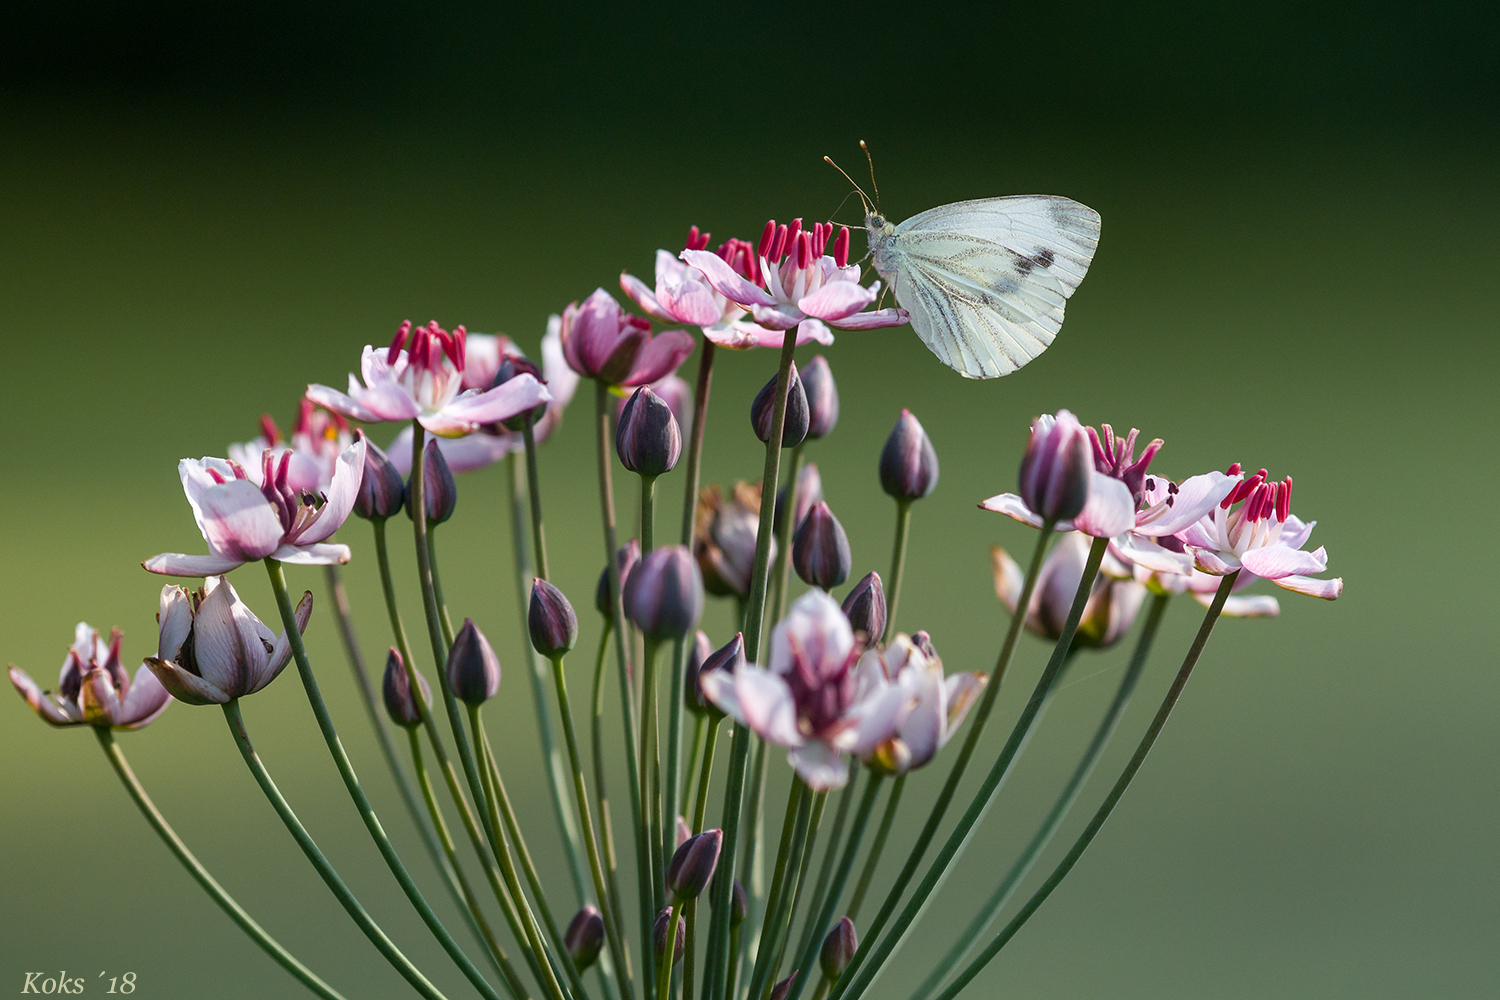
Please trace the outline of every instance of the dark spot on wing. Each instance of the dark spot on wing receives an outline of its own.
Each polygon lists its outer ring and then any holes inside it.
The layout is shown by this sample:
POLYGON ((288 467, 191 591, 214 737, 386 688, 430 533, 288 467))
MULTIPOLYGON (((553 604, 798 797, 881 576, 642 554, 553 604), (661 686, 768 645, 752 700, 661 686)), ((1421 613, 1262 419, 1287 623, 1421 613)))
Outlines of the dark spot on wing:
POLYGON ((1039 268, 1044 270, 1050 267, 1055 261, 1055 254, 1048 248, 1042 248, 1032 257, 1018 253, 1015 265, 1018 271, 1023 277, 1028 275, 1034 270, 1039 268))

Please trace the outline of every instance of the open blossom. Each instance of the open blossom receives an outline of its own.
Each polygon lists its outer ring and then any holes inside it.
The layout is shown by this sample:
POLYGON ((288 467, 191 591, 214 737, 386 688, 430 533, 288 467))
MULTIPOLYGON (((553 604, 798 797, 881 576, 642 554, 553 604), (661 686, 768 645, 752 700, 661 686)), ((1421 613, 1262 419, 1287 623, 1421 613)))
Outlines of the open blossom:
MULTIPOLYGON (((1090 548, 1090 540, 1082 533, 1070 532, 1062 536, 1042 566, 1024 618, 1026 630, 1046 639, 1055 640, 1060 636, 1082 578, 1090 548)), ((1104 569, 1096 576, 1075 634, 1074 645, 1080 647, 1106 648, 1122 638, 1136 619, 1146 593, 1146 586, 1134 579, 1129 566, 1117 563, 1114 574, 1104 569)), ((996 594, 1012 614, 1017 613, 1024 582, 1024 571, 1001 547, 995 546, 990 549, 996 594)))
POLYGON ((62 666, 56 691, 46 692, 24 671, 12 665, 9 669, 10 679, 23 698, 43 720, 54 726, 63 727, 85 724, 116 729, 137 729, 154 720, 170 703, 170 695, 146 665, 140 666, 132 680, 121 663, 120 652, 122 632, 113 628, 107 645, 87 623, 79 622, 75 629, 75 638, 62 666))
MULTIPOLYGON (((701 489, 695 515, 693 550, 703 576, 705 588, 713 595, 748 597, 758 535, 760 505, 763 499, 760 485, 741 481, 736 483, 727 499, 720 485, 711 484, 701 489)), ((776 540, 772 538, 769 559, 775 561, 776 540)))
MULTIPOLYGON (((1267 472, 1263 468, 1253 476, 1238 483, 1210 513, 1177 534, 1199 571, 1221 577, 1242 569, 1289 590, 1329 600, 1336 599, 1342 592, 1342 578, 1316 579, 1311 576, 1327 569, 1327 551, 1321 547, 1309 553, 1303 549, 1316 522, 1304 522, 1290 514, 1291 476, 1279 482, 1268 482, 1267 472)), ((1230 475, 1240 475, 1238 462, 1229 469, 1230 475)))
POLYGON ((451 333, 439 327, 435 321, 415 329, 408 320, 402 324, 388 348, 364 347, 361 364, 363 383, 351 373, 347 395, 324 385, 309 385, 306 398, 350 419, 369 422, 417 420, 427 431, 442 437, 458 437, 515 415, 552 398, 540 382, 530 375, 520 376, 492 389, 465 388, 466 332, 461 325, 451 333))
POLYGON ((768 668, 744 664, 731 675, 718 671, 705 672, 700 678, 705 694, 727 714, 768 741, 791 749, 789 760, 802 779, 815 791, 840 787, 848 781, 847 753, 864 758, 900 731, 914 700, 904 685, 885 685, 861 691, 855 667, 862 652, 848 621, 837 602, 820 590, 809 591, 796 601, 787 617, 772 630, 768 668))
POLYGON ((899 775, 924 766, 949 742, 987 681, 984 674, 962 672, 945 676, 940 658, 930 652, 930 642, 919 643, 904 633, 898 633, 886 648, 866 650, 857 667, 857 700, 894 688, 906 692, 911 706, 895 734, 864 756, 866 763, 899 775))
POLYGON ((684 250, 680 257, 702 273, 710 286, 727 298, 748 310, 755 323, 765 328, 782 331, 799 326, 799 339, 804 335, 800 325, 814 319, 842 329, 865 329, 902 325, 910 320, 905 310, 893 308, 864 311, 879 297, 879 281, 867 287, 859 285, 860 267, 848 263, 850 236, 846 227, 835 238, 832 224, 815 223, 811 230, 803 230, 800 217, 789 226, 768 221, 757 249, 758 276, 745 276, 716 254, 703 250, 684 250), (824 254, 831 239, 834 253, 824 254))
POLYGON ((243 564, 269 556, 281 562, 309 565, 345 564, 351 552, 344 544, 324 544, 351 513, 364 469, 366 443, 362 436, 340 454, 327 492, 295 491, 289 483, 292 454, 284 451, 278 460, 270 450, 263 452, 258 484, 240 463, 219 458, 183 459, 178 470, 195 519, 211 553, 207 555, 164 553, 142 563, 148 571, 171 576, 204 576, 225 574, 243 564))
MULTIPOLYGON (((1128 575, 1153 593, 1162 594, 1186 593, 1204 607, 1210 606, 1222 579, 1192 568, 1187 574, 1157 571, 1122 559, 1106 557, 1103 572, 1112 574, 1119 573, 1111 566, 1123 566, 1123 574, 1128 575)), ((1258 594, 1242 595, 1238 593, 1260 579, 1242 568, 1220 613, 1226 618, 1257 618, 1278 616, 1280 610, 1279 601, 1272 595, 1258 594)), ((1113 543, 1109 554, 1116 555, 1113 543)))
POLYGON ((284 451, 292 454, 288 471, 288 485, 294 492, 326 490, 330 484, 340 454, 353 443, 353 433, 343 416, 318 407, 309 399, 300 400, 298 416, 289 442, 269 415, 262 415, 260 436, 248 442, 228 445, 227 457, 243 466, 252 482, 260 486, 264 452, 270 450, 277 462, 284 451))
MULTIPOLYGON (((697 267, 689 265, 665 250, 657 250, 654 290, 633 275, 621 273, 621 287, 646 313, 661 320, 699 326, 710 341, 725 348, 781 347, 785 335, 780 329, 768 329, 746 319, 747 309, 715 288, 697 267)), ((753 246, 743 240, 729 239, 712 252, 734 272, 754 285, 761 284, 760 263, 753 246)), ((821 321, 808 320, 799 325, 797 344, 815 341, 826 345, 833 342, 833 335, 821 321)), ((700 233, 695 225, 689 233, 685 250, 707 252, 709 233, 700 233)))
MULTIPOLYGON (((288 633, 275 634, 241 600, 227 579, 210 575, 195 593, 181 586, 165 585, 160 598, 158 655, 146 659, 146 664, 174 698, 193 705, 220 704, 257 692, 274 680, 289 661, 292 653, 288 633)), ((305 591, 293 614, 299 633, 304 632, 311 614, 312 594, 305 591)))
POLYGON ((600 287, 581 304, 569 303, 561 317, 560 334, 564 357, 572 370, 581 376, 594 378, 611 385, 636 386, 654 382, 674 372, 693 350, 693 337, 684 330, 670 330, 651 336, 649 322, 625 312, 614 298, 600 287))

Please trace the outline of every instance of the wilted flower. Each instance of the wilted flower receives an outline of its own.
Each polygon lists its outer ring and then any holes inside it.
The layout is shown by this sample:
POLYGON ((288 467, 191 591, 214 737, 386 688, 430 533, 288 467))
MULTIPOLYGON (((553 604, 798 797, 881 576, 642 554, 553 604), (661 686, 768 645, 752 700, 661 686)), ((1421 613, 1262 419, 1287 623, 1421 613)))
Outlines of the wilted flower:
POLYGON ((858 947, 858 939, 853 921, 847 916, 843 916, 828 933, 824 938, 820 951, 820 966, 823 973, 829 980, 836 980, 846 969, 858 947))
POLYGON ((859 581, 846 595, 841 606, 853 629, 858 633, 863 632, 869 644, 879 643, 882 639, 886 628, 888 608, 881 578, 877 572, 872 571, 859 581))
POLYGON ((591 967, 599 957, 605 941, 605 928, 601 912, 591 904, 586 904, 578 912, 570 923, 564 934, 564 943, 576 970, 581 973, 591 967))
POLYGON ((689 837, 678 846, 667 867, 665 875, 666 889, 679 902, 696 898, 708 884, 715 870, 722 845, 723 834, 721 829, 711 829, 695 836, 689 837))
MULTIPOLYGON (((740 481, 736 483, 727 501, 717 483, 701 489, 695 514, 694 551, 707 592, 719 596, 749 596, 758 534, 761 498, 761 486, 740 481)), ((775 561, 776 545, 774 537, 771 541, 770 559, 775 561)))
MULTIPOLYGON (((792 527, 794 531, 801 523, 812 506, 824 499, 820 474, 816 463, 808 462, 803 465, 797 479, 795 518, 792 527)), ((790 484, 781 487, 777 495, 773 524, 777 533, 781 531, 786 496, 790 484)))
MULTIPOLYGON (((792 447, 802 442, 807 435, 809 424, 808 402, 797 367, 793 361, 789 371, 789 383, 782 429, 781 443, 783 447, 792 447)), ((761 442, 768 442, 771 436, 771 423, 774 418, 774 404, 779 375, 772 377, 754 397, 750 413, 752 428, 761 442)))
POLYGON ((867 764, 891 773, 903 773, 925 766, 953 736, 988 679, 981 673, 958 673, 945 677, 941 663, 924 632, 919 634, 921 641, 899 632, 884 650, 866 650, 858 664, 856 698, 871 700, 900 696, 906 698, 909 707, 894 734, 860 754, 867 764))
POLYGON ((275 461, 279 463, 282 453, 292 453, 288 471, 288 483, 293 492, 326 490, 330 486, 338 458, 353 442, 353 435, 347 421, 340 415, 318 407, 305 397, 299 404, 299 410, 289 444, 269 414, 261 417, 261 435, 249 442, 228 445, 227 458, 244 466, 251 481, 261 486, 262 454, 269 449, 275 461))
POLYGON ((836 385, 829 364, 824 356, 817 355, 802 368, 801 377, 808 405, 809 417, 808 439, 820 439, 831 433, 837 423, 839 412, 839 399, 836 385))
MULTIPOLYGON (((1039 571, 1024 621, 1028 631, 1050 640, 1059 639, 1081 581, 1090 550, 1090 538, 1078 532, 1068 532, 1061 537, 1039 571)), ((1076 647, 1107 648, 1124 636, 1134 622, 1145 596, 1145 587, 1127 575, 1123 580, 1102 572, 1095 578, 1073 641, 1076 647)), ((1015 614, 1024 583, 1024 572, 999 545, 991 548, 992 567, 997 595, 1011 613, 1015 614)))
MULTIPOLYGON (((622 589, 640 558, 640 545, 636 539, 631 539, 617 549, 616 562, 622 589)), ((596 610, 608 619, 614 616, 614 604, 609 586, 609 570, 607 566, 601 573, 596 587, 595 600, 596 610)))
POLYGON ((553 397, 533 376, 521 376, 491 389, 464 388, 466 332, 461 325, 451 333, 439 327, 435 321, 414 330, 409 320, 402 324, 388 349, 364 348, 361 366, 363 385, 351 373, 348 394, 317 384, 308 386, 307 398, 337 413, 362 422, 407 421, 415 419, 429 432, 444 437, 458 437, 523 412, 553 397))
POLYGON ((637 386, 653 382, 675 371, 693 350, 693 339, 687 332, 679 330, 666 331, 652 338, 648 321, 624 312, 614 298, 600 287, 581 304, 572 303, 562 312, 561 339, 565 358, 572 369, 580 375, 615 385, 637 386))
POLYGON ((846 533, 826 502, 819 502, 813 506, 796 530, 792 545, 792 561, 798 575, 805 583, 828 590, 843 583, 847 579, 852 566, 852 558, 846 533))
MULTIPOLYGON (((392 646, 389 650, 382 686, 383 700, 389 716, 397 725, 410 729, 422 723, 420 707, 413 695, 407 670, 401 654, 392 646)), ((431 704, 430 690, 425 680, 419 672, 415 672, 422 704, 431 704)))
MULTIPOLYGON (((165 688, 177 699, 194 705, 219 704, 257 692, 274 680, 292 657, 291 643, 287 633, 274 634, 240 599, 227 579, 210 575, 199 590, 192 593, 182 586, 166 585, 161 592, 159 617, 159 655, 145 660, 165 688)), ((311 615, 312 595, 306 591, 293 613, 299 634, 304 632, 311 615)))
POLYGON ((685 545, 659 547, 648 553, 631 572, 623 587, 624 606, 627 616, 649 638, 660 641, 684 638, 697 623, 703 611, 704 589, 701 573, 685 545))
POLYGON ((861 652, 848 621, 837 603, 821 590, 811 590, 795 601, 787 618, 775 626, 771 635, 769 668, 744 665, 732 677, 705 672, 700 679, 706 693, 727 714, 768 741, 791 749, 790 763, 809 786, 819 791, 842 786, 848 778, 846 755, 867 756, 899 730, 910 707, 911 695, 899 685, 884 685, 868 692, 859 692, 854 668, 861 652))
POLYGON ((528 623, 531 641, 538 653, 550 659, 565 654, 577 643, 578 621, 574 609, 561 591, 545 580, 537 578, 533 582, 528 614, 528 623))
MULTIPOLYGON (((451 518, 456 508, 457 496, 456 482, 436 439, 429 439, 424 448, 423 498, 428 524, 435 525, 444 523, 451 518)), ((413 499, 410 479, 403 485, 404 508, 409 518, 413 516, 413 499)))
POLYGON ((629 471, 648 477, 660 476, 674 468, 682 452, 682 431, 670 407, 648 387, 642 386, 630 397, 621 413, 616 432, 616 452, 623 466, 629 471))
POLYGON ((487 639, 471 620, 466 618, 464 624, 455 637, 447 659, 446 667, 448 684, 455 697, 471 706, 479 706, 498 693, 501 681, 501 668, 497 657, 487 639))
POLYGON ((63 727, 85 724, 116 729, 137 729, 154 720, 170 703, 170 695, 145 664, 140 666, 132 680, 120 661, 121 631, 113 628, 107 645, 99 638, 98 633, 83 621, 75 627, 75 639, 61 668, 57 690, 45 693, 25 671, 13 665, 9 667, 10 679, 22 697, 43 720, 54 726, 63 727))
POLYGON ((348 546, 322 543, 342 524, 352 510, 364 467, 366 443, 361 437, 341 453, 327 493, 294 490, 288 481, 292 454, 284 451, 278 461, 270 451, 263 452, 260 485, 251 480, 244 465, 218 458, 184 459, 179 464, 180 477, 194 516, 211 552, 206 557, 166 552, 142 563, 148 571, 171 576, 203 576, 223 574, 248 562, 269 556, 280 562, 308 565, 342 564, 350 558, 348 546))

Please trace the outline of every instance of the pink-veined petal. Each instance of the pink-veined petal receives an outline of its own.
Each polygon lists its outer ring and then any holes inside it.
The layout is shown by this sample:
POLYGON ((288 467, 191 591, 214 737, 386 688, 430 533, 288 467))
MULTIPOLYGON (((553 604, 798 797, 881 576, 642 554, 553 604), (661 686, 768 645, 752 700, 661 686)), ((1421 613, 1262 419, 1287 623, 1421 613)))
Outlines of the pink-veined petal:
POLYGON ((809 316, 829 322, 841 320, 858 312, 875 300, 876 293, 854 282, 846 281, 835 281, 824 285, 816 291, 797 300, 797 307, 809 316))
POLYGON ((982 673, 962 672, 948 676, 945 680, 947 711, 947 719, 943 742, 948 740, 962 723, 976 698, 988 682, 988 677, 982 673))
POLYGON ((153 557, 142 563, 143 568, 152 573, 178 577, 204 577, 224 574, 244 564, 246 560, 237 560, 214 555, 193 555, 178 553, 165 553, 153 557))
POLYGON ((542 366, 547 388, 552 395, 554 407, 564 407, 572 400, 581 376, 567 363, 561 337, 562 318, 555 313, 548 317, 547 329, 541 342, 542 366))
POLYGON ((160 596, 158 617, 159 633, 158 657, 174 661, 190 633, 193 616, 191 600, 185 589, 177 585, 165 585, 160 596))
POLYGON ((1305 522, 1294 515, 1289 515, 1283 526, 1279 540, 1281 544, 1294 549, 1301 549, 1306 543, 1317 521, 1305 522))
POLYGON ((271 554, 273 559, 288 565, 342 565, 348 563, 351 557, 351 551, 347 545, 334 543, 317 543, 313 544, 283 545, 271 554))
POLYGON ((725 261, 712 252, 706 251, 684 250, 680 255, 681 259, 702 273, 710 286, 727 298, 747 307, 758 305, 768 307, 777 301, 765 290, 753 284, 733 270, 725 261))
POLYGON ((249 561, 263 558, 279 545, 284 531, 278 514, 258 488, 247 480, 235 479, 204 488, 193 485, 185 478, 184 483, 199 527, 212 553, 220 557, 249 561))
POLYGON ((184 669, 176 663, 155 657, 149 657, 145 662, 162 685, 176 700, 193 705, 223 704, 231 700, 231 695, 213 684, 184 669))
POLYGON ((1041 517, 1030 510, 1018 495, 1006 493, 991 497, 979 503, 979 508, 1004 514, 1016 520, 1037 528, 1042 527, 1043 521, 1041 517))
MULTIPOLYGON (((1249 595, 1228 597, 1221 612, 1224 617, 1239 618, 1277 617, 1280 610, 1279 603, 1275 597, 1270 595, 1249 595)), ((1191 596, 1206 608, 1212 604, 1213 594, 1195 593, 1191 596)))
POLYGON ((803 746, 790 752, 788 758, 795 771, 813 791, 826 791, 841 787, 848 781, 848 763, 845 757, 822 741, 810 741, 803 746))
POLYGON ((677 317, 663 309, 652 289, 635 276, 622 272, 620 279, 621 289, 644 311, 655 318, 668 322, 682 322, 677 317))
POLYGON ((728 671, 722 670, 704 671, 699 677, 700 685, 706 698, 732 719, 739 725, 748 725, 736 693, 734 675, 728 671))
POLYGON ((1143 511, 1137 516, 1135 530, 1139 534, 1156 537, 1177 534, 1201 519, 1226 497, 1243 478, 1239 476, 1232 477, 1216 471, 1192 477, 1181 483, 1176 494, 1171 495, 1170 507, 1164 503, 1143 511))
POLYGON ((83 679, 79 694, 79 704, 84 721, 95 726, 101 725, 114 726, 121 717, 121 703, 109 673, 100 667, 87 671, 83 679))
POLYGON ((905 685, 897 684, 888 687, 862 702, 852 706, 846 712, 843 720, 848 725, 831 741, 835 747, 858 756, 868 756, 882 743, 900 730, 911 710, 914 700, 913 691, 905 685))
POLYGON ((663 311, 669 314, 673 321, 702 327, 720 321, 725 309, 725 301, 696 271, 683 265, 678 271, 658 269, 656 297, 663 311))
POLYGON ((1324 580, 1298 575, 1289 575, 1271 581, 1277 585, 1291 591, 1326 600, 1335 600, 1341 595, 1343 587, 1342 578, 1336 578, 1324 580))
POLYGON ((215 688, 234 697, 246 693, 252 662, 265 660, 266 652, 258 633, 239 611, 244 606, 227 580, 222 580, 210 590, 198 608, 193 628, 194 658, 200 677, 215 688))
POLYGON ((946 715, 946 693, 941 667, 928 667, 916 671, 918 676, 911 692, 916 700, 899 729, 899 736, 910 752, 906 765, 908 770, 921 767, 932 759, 945 741, 946 715))
POLYGON ((74 718, 51 699, 47 697, 36 682, 24 671, 12 665, 9 669, 9 676, 12 683, 26 702, 42 719, 52 725, 60 727, 75 725, 82 721, 81 717, 74 718))
POLYGON ((900 326, 910 322, 910 315, 905 309, 897 308, 882 309, 856 313, 837 320, 830 321, 834 327, 849 330, 861 330, 900 326))
POLYGON ((765 306, 757 305, 750 307, 750 313, 755 322, 765 328, 784 331, 798 325, 806 319, 806 315, 794 306, 779 304, 765 306))
POLYGON ((1219 577, 1226 576, 1240 568, 1240 564, 1238 559, 1210 548, 1191 547, 1187 550, 1194 557, 1195 567, 1202 572, 1219 577))
POLYGON ((1277 544, 1247 551, 1239 559, 1244 568, 1257 575, 1273 581, 1291 575, 1308 575, 1325 571, 1327 567, 1327 554, 1324 548, 1320 548, 1311 553, 1277 544))
MULTIPOLYGON (((799 323, 796 342, 798 346, 815 342, 826 346, 834 343, 835 337, 827 325, 817 318, 808 318, 799 323)), ((779 342, 772 346, 781 346, 779 342)))
POLYGON ((376 382, 363 388, 351 376, 349 396, 367 412, 373 414, 377 421, 397 421, 413 419, 422 410, 404 386, 397 382, 388 380, 376 382))
MULTIPOLYGON (((552 397, 545 387, 531 374, 522 374, 482 393, 465 392, 442 409, 440 416, 458 426, 465 426, 464 434, 475 429, 480 425, 498 422, 525 412, 541 403, 550 401, 552 397)), ((443 433, 424 419, 421 423, 435 433, 443 433)))
POLYGON ((663 331, 651 338, 636 355, 630 372, 621 384, 627 386, 635 386, 652 383, 673 373, 692 352, 695 343, 692 335, 682 330, 663 331))
POLYGON ((802 745, 804 741, 797 725, 794 699, 790 688, 782 678, 752 664, 739 668, 734 677, 736 695, 747 726, 764 739, 780 745, 794 748, 802 745))
MULTIPOLYGON (((273 646, 268 655, 266 661, 255 670, 250 677, 248 694, 262 689, 275 679, 290 660, 292 651, 289 634, 285 630, 275 636, 273 646)), ((299 634, 304 634, 311 615, 313 600, 312 592, 305 592, 294 610, 294 619, 299 634)))
POLYGON ((160 682, 151 668, 143 663, 136 671, 126 696, 121 705, 120 714, 116 722, 117 727, 127 729, 140 728, 152 721, 165 710, 171 700, 169 692, 160 682))
POLYGON ((1024 571, 1004 549, 997 545, 991 547, 991 561, 993 581, 997 597, 1012 615, 1017 612, 1021 595, 1024 589, 1025 577, 1024 571))
POLYGON ((1133 526, 1135 519, 1134 500, 1130 490, 1122 481, 1095 471, 1092 476, 1088 498, 1082 511, 1073 520, 1073 528, 1097 538, 1110 538, 1123 533, 1133 526))
POLYGON ((351 397, 328 386, 317 384, 309 384, 305 394, 306 398, 316 404, 348 418, 364 422, 381 422, 386 419, 351 397))
POLYGON ((1135 564, 1157 573, 1186 576, 1193 571, 1194 559, 1188 552, 1175 552, 1164 547, 1151 539, 1142 537, 1130 531, 1115 539, 1114 544, 1123 556, 1135 564))
POLYGON ((339 455, 326 495, 326 501, 317 511, 312 521, 297 539, 298 546, 304 546, 323 541, 338 529, 351 513, 363 477, 366 448, 366 441, 362 436, 339 455))

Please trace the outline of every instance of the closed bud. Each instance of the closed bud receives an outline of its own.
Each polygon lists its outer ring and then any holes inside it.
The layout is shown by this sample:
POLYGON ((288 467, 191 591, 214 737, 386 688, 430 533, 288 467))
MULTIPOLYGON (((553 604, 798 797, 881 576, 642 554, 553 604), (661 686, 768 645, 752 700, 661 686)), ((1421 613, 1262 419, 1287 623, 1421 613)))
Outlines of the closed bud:
MULTIPOLYGON (((820 474, 816 464, 811 462, 804 464, 797 478, 797 486, 795 502, 795 518, 792 526, 793 530, 800 525, 811 507, 824 499, 820 474)), ((776 531, 780 532, 785 511, 785 503, 789 486, 784 486, 778 491, 776 508, 774 514, 774 524, 776 531)))
POLYGON ((497 657, 487 639, 471 620, 466 618, 463 626, 455 637, 446 665, 446 676, 454 696, 472 706, 479 706, 497 693, 501 679, 501 668, 497 657))
MULTIPOLYGON (((354 503, 353 512, 363 519, 382 521, 396 514, 401 508, 405 500, 405 485, 402 477, 384 451, 366 438, 365 462, 361 481, 354 503)), ((356 437, 363 437, 363 431, 355 431, 356 437)))
MULTIPOLYGON (((526 358, 507 353, 502 356, 491 387, 499 386, 521 374, 530 374, 540 382, 546 382, 540 367, 526 358)), ((500 422, 502 426, 511 431, 523 431, 528 415, 523 412, 500 422)), ((540 421, 547 411, 547 403, 540 403, 529 412, 533 422, 540 421)))
POLYGON ((684 706, 688 711, 696 715, 708 715, 713 707, 704 696, 698 684, 698 678, 704 662, 713 652, 711 641, 702 630, 698 630, 689 651, 684 676, 683 690, 684 706))
MULTIPOLYGON (((748 916, 748 896, 743 885, 738 878, 733 878, 730 896, 730 927, 738 927, 748 916)), ((717 886, 720 879, 724 875, 716 873, 710 888, 709 898, 711 905, 717 905, 717 886)))
POLYGON ((722 830, 713 829, 689 838, 675 850, 666 871, 666 888, 679 903, 696 898, 709 883, 715 870, 722 845, 722 830))
POLYGON ((887 603, 881 578, 877 572, 872 571, 863 578, 851 589, 842 602, 842 608, 852 627, 856 632, 863 632, 870 643, 880 642, 884 634, 887 620, 887 603))
POLYGON ((882 451, 879 468, 880 481, 885 492, 898 500, 911 500, 926 497, 934 490, 939 478, 939 464, 934 448, 921 423, 904 407, 900 416, 882 451))
MULTIPOLYGON (((659 911, 653 925, 654 954, 658 963, 664 960, 668 943, 669 925, 671 917, 671 907, 659 911)), ((670 965, 675 965, 681 958, 685 944, 685 922, 679 914, 676 924, 675 937, 670 965)))
POLYGON ((659 476, 673 469, 681 455, 682 435, 678 422, 667 403, 646 386, 641 386, 628 400, 620 416, 616 433, 616 450, 621 463, 627 470, 649 477, 659 476))
POLYGON ((676 545, 657 548, 643 558, 630 573, 623 590, 625 612, 630 619, 648 638, 658 641, 682 639, 695 627, 702 614, 705 600, 702 578, 696 562, 686 546, 676 545))
MULTIPOLYGON (((421 713, 410 687, 409 677, 402 658, 396 648, 390 648, 383 680, 383 698, 388 713, 393 722, 400 726, 410 729, 421 723, 421 713)), ((416 673, 423 705, 431 703, 430 691, 424 677, 416 673)))
MULTIPOLYGON (((424 491, 428 524, 436 525, 446 522, 452 515, 456 506, 457 490, 453 475, 435 439, 429 439, 424 450, 424 491)), ((410 480, 405 487, 404 505, 408 517, 412 517, 413 503, 410 480)))
POLYGON ((544 579, 534 579, 528 614, 528 623, 532 645, 541 655, 550 659, 558 657, 570 651, 577 642, 578 620, 573 608, 563 593, 544 579))
POLYGON ((564 943, 576 970, 581 974, 596 962, 602 950, 605 938, 605 928, 601 912, 590 904, 580 909, 570 923, 564 935, 564 943))
MULTIPOLYGON (((640 546, 637 540, 631 539, 616 551, 616 562, 622 586, 628 579, 631 572, 639 561, 640 555, 640 546)), ((596 610, 607 619, 612 619, 614 611, 614 604, 609 586, 609 568, 601 572, 596 589, 595 600, 596 610)))
POLYGON ((820 502, 811 508, 793 537, 792 560, 799 577, 808 584, 828 590, 843 583, 851 572, 852 558, 846 533, 825 502, 820 502))
MULTIPOLYGON (((674 374, 650 383, 649 388, 667 404, 677 421, 683 440, 690 437, 693 413, 694 395, 693 387, 681 377, 674 374)), ((630 396, 619 400, 616 409, 615 416, 617 427, 629 402, 630 396)))
POLYGON ((792 974, 774 985, 768 996, 768 1000, 786 1000, 790 993, 792 987, 800 970, 793 970, 792 974))
POLYGON ((829 365, 825 357, 817 355, 801 371, 801 378, 808 405, 809 419, 807 439, 819 439, 825 437, 835 428, 839 413, 839 402, 837 390, 829 365))
POLYGON ((856 931, 853 922, 848 916, 843 916, 824 938, 820 953, 820 964, 824 975, 831 980, 836 980, 848 966, 858 946, 856 931))
MULTIPOLYGON (((809 424, 808 400, 794 362, 789 372, 790 382, 788 391, 782 437, 782 447, 792 447, 802 442, 807 435, 809 424)), ((763 442, 770 442, 777 379, 776 375, 759 391, 753 401, 751 411, 752 426, 758 438, 763 442)))
MULTIPOLYGON (((708 699, 703 690, 701 681, 703 677, 718 670, 732 675, 747 663, 742 633, 737 633, 732 640, 719 649, 708 652, 695 666, 690 658, 689 671, 685 679, 685 697, 688 708, 698 714, 703 714, 713 718, 722 718, 724 713, 708 699)), ((703 633, 699 631, 700 645, 707 645, 708 639, 703 633)), ((699 651, 695 647, 694 656, 699 651)))
POLYGON ((1034 421, 1019 473, 1019 495, 1029 509, 1046 521, 1052 522, 1073 518, 1081 512, 1087 500, 1095 466, 1088 434, 1070 411, 1060 410, 1056 415, 1044 414, 1034 421))

